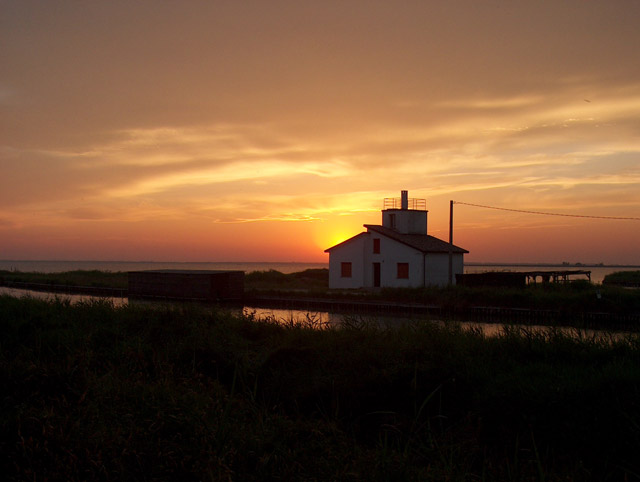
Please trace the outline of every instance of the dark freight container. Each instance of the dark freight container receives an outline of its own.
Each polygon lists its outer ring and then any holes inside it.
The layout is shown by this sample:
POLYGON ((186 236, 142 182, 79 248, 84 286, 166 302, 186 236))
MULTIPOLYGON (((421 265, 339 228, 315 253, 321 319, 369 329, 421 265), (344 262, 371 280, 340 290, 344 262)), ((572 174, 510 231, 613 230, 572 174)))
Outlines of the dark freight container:
POLYGON ((244 271, 191 270, 149 270, 128 272, 129 297, 197 300, 210 301, 237 300, 242 299, 244 292, 244 271))

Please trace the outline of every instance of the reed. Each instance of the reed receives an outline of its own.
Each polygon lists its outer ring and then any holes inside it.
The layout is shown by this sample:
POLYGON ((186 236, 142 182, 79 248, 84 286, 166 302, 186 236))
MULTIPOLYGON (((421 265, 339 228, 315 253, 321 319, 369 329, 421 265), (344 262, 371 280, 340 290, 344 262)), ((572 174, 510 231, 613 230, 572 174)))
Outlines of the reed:
POLYGON ((622 341, 569 337, 557 330, 539 334, 506 326, 501 336, 488 338, 455 324, 440 326, 424 321, 392 328, 353 321, 338 328, 301 323, 285 326, 253 316, 238 317, 221 310, 192 305, 133 305, 116 307, 105 300, 72 304, 62 299, 47 301, 0 296, 0 386, 2 390, 0 417, 0 470, 10 480, 151 480, 556 480, 632 480, 640 471, 637 455, 640 451, 640 340, 633 335, 622 341))

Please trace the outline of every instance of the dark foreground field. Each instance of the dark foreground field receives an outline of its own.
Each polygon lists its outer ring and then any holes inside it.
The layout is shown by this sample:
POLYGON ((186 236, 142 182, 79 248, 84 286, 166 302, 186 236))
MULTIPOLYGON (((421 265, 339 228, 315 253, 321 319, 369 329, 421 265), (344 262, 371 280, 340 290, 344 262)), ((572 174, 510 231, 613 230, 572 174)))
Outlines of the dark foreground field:
POLYGON ((640 343, 638 337, 619 342, 569 338, 557 331, 543 336, 507 329, 502 337, 488 338, 453 327, 439 328, 427 322, 386 329, 370 325, 363 319, 353 318, 340 328, 322 329, 314 324, 285 326, 193 306, 113 306, 106 302, 72 304, 0 296, 0 473, 10 480, 462 480, 637 480, 640 473, 640 343))

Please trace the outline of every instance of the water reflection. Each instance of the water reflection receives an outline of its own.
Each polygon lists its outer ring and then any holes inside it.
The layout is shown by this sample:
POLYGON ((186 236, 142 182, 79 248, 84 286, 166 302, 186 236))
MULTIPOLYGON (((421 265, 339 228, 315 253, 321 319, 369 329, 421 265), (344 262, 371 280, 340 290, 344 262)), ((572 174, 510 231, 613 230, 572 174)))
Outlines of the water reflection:
POLYGON ((495 337, 515 333, 527 336, 551 336, 555 334, 559 334, 573 338, 597 341, 601 340, 611 342, 628 340, 632 337, 636 338, 640 335, 629 332, 601 330, 541 325, 530 325, 482 322, 440 320, 427 318, 419 316, 414 317, 362 315, 354 314, 343 314, 324 312, 311 312, 296 310, 284 310, 254 307, 245 307, 242 311, 243 315, 259 319, 266 320, 290 326, 307 326, 320 328, 327 327, 348 325, 355 328, 369 326, 376 326, 386 328, 391 328, 407 324, 428 322, 440 326, 454 326, 463 331, 471 331, 487 337, 495 337))
MULTIPOLYGON (((595 340, 602 340, 611 342, 638 339, 639 334, 630 332, 586 329, 540 325, 530 325, 463 321, 448 321, 427 318, 423 316, 407 317, 395 315, 348 314, 331 312, 265 308, 250 306, 223 308, 234 314, 257 320, 263 320, 289 326, 298 326, 319 329, 342 326, 340 327, 363 328, 369 326, 391 328, 413 323, 422 323, 427 322, 442 326, 455 326, 464 331, 473 331, 487 337, 494 337, 516 332, 531 336, 548 336, 557 333, 580 339, 595 340)), ((72 303, 93 301, 97 299, 110 301, 116 307, 129 304, 130 300, 125 297, 99 297, 91 295, 42 292, 0 286, 0 293, 16 297, 28 297, 47 300, 68 300, 72 303)), ((151 304, 158 305, 158 301, 138 300, 131 300, 131 303, 151 304)))
POLYGON ((300 325, 320 327, 333 326, 341 324, 343 320, 343 315, 334 313, 284 309, 263 308, 250 306, 244 306, 238 313, 253 319, 270 321, 285 325, 300 325))
POLYGON ((5 294, 19 298, 26 297, 45 300, 67 300, 72 303, 93 301, 97 299, 102 300, 106 300, 112 302, 114 306, 122 306, 128 304, 128 297, 102 297, 93 295, 81 294, 72 294, 56 292, 57 293, 21 289, 6 287, 0 287, 0 295, 5 294))

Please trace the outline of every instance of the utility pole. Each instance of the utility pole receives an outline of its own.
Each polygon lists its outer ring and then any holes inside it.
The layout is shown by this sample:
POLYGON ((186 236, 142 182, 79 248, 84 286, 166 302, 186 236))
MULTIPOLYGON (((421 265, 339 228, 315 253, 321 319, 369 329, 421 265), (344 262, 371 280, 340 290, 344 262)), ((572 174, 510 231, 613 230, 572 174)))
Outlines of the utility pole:
POLYGON ((453 284, 453 207, 454 201, 450 199, 450 211, 449 234, 449 240, 448 263, 448 284, 451 285, 453 284))

